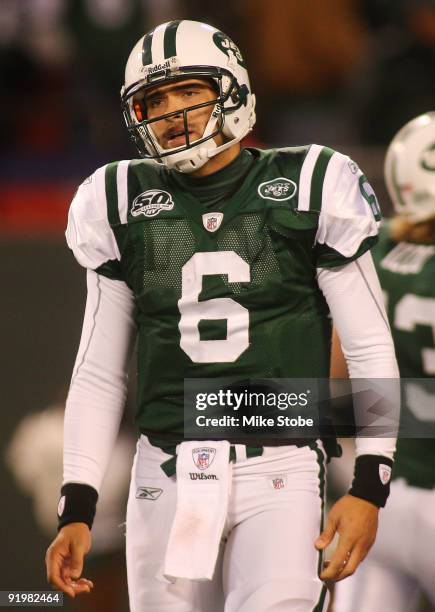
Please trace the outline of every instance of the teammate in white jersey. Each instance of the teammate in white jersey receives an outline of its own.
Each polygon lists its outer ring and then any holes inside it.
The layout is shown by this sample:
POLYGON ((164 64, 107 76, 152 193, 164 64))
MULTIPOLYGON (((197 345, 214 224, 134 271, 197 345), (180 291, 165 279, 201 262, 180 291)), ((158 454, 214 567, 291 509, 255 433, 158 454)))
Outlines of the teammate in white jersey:
POLYGON ((326 378, 329 373, 331 313, 345 347, 351 375, 362 378, 398 376, 394 350, 369 249, 376 241, 379 213, 377 201, 363 173, 348 157, 320 145, 266 151, 242 148, 240 142, 255 123, 255 101, 241 51, 226 35, 205 23, 174 21, 157 26, 136 44, 127 63, 122 99, 127 128, 144 159, 116 162, 99 169, 80 186, 70 208, 67 241, 81 265, 88 269, 88 299, 81 342, 68 398, 65 421, 64 478, 59 506, 59 533, 47 552, 48 581, 71 596, 90 591, 93 585, 82 574, 98 493, 123 411, 128 364, 134 339, 138 336, 138 402, 136 420, 140 432, 127 509, 127 566, 131 610, 161 612, 263 612, 325 610, 328 602, 324 581, 341 579, 351 574, 367 553, 375 537, 379 509, 386 501, 390 485, 379 477, 379 465, 392 466, 395 439, 359 440, 353 488, 333 506, 323 530, 325 449, 321 439, 246 437, 200 440, 185 435, 183 417, 184 379, 326 378), (340 542, 327 569, 322 570, 322 552, 337 531, 340 542))

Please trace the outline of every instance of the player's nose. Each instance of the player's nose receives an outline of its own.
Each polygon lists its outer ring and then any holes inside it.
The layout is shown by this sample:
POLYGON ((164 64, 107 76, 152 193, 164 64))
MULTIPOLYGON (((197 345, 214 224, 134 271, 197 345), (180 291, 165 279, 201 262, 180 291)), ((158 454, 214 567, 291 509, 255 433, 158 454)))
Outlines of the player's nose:
POLYGON ((167 112, 170 113, 175 113, 177 114, 172 117, 176 118, 182 115, 183 108, 184 108, 182 99, 178 96, 174 95, 169 95, 168 97, 167 108, 167 112))

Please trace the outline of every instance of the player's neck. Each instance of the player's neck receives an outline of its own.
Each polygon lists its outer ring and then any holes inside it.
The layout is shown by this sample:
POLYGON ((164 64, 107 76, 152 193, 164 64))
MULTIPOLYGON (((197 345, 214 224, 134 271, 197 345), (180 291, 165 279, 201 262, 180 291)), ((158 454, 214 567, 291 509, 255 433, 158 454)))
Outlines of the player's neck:
POLYGON ((190 174, 191 176, 200 177, 207 176, 216 172, 222 169, 226 166, 230 164, 239 155, 241 148, 239 141, 232 146, 213 157, 211 157, 207 163, 196 171, 190 174))

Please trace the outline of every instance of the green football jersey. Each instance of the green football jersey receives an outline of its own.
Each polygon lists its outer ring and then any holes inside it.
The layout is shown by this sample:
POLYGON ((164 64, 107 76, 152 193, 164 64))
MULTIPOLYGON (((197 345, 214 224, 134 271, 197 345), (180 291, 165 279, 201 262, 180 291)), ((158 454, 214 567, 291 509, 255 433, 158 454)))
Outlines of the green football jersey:
POLYGON ((141 431, 155 437, 182 439, 184 379, 230 377, 239 379, 270 378, 329 377, 331 325, 328 307, 316 281, 316 268, 340 266, 358 257, 376 241, 379 216, 376 199, 364 175, 348 157, 318 145, 304 147, 264 151, 249 149, 254 162, 239 189, 212 211, 176 184, 173 173, 163 166, 144 160, 120 161, 101 168, 80 187, 71 207, 67 234, 68 242, 81 264, 111 278, 125 281, 134 294, 138 332, 138 386, 137 423, 141 431))
MULTIPOLYGON (((427 378, 435 376, 435 245, 414 244, 403 242, 394 242, 390 237, 387 223, 381 228, 379 242, 373 250, 374 258, 381 284, 385 294, 387 311, 392 330, 401 378, 427 378)), ((412 485, 430 488, 435 487, 435 439, 399 437, 394 472, 396 478, 403 477, 412 485)), ((421 431, 428 431, 428 426, 433 428, 435 419, 435 397, 423 384, 420 388, 412 384, 405 386, 402 404, 402 429, 417 428, 421 431)))

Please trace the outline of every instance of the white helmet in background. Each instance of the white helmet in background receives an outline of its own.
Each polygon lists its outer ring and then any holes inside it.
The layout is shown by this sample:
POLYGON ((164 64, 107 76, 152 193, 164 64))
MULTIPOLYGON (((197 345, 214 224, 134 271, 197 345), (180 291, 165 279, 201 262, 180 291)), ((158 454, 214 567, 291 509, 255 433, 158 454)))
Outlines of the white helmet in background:
POLYGON ((426 220, 435 215, 435 112, 428 112, 408 122, 394 137, 387 151, 384 168, 385 180, 392 201, 397 214, 401 215, 414 224, 426 220))
POLYGON ((255 122, 255 97, 252 93, 244 60, 238 48, 229 37, 210 25, 190 20, 177 20, 160 25, 140 39, 131 52, 125 69, 125 83, 121 91, 123 114, 132 139, 143 157, 154 159, 167 166, 187 173, 197 170, 212 157, 242 139, 252 128, 255 122), (149 88, 188 78, 211 80, 216 90, 216 100, 182 109, 186 143, 179 147, 164 150, 158 143, 152 128, 153 123, 174 115, 179 115, 180 111, 148 119, 138 112, 134 97, 138 94, 143 96, 149 88), (188 131, 189 112, 210 104, 210 118, 200 139, 190 142, 188 131), (227 141, 218 147, 213 138, 221 132, 227 141))

